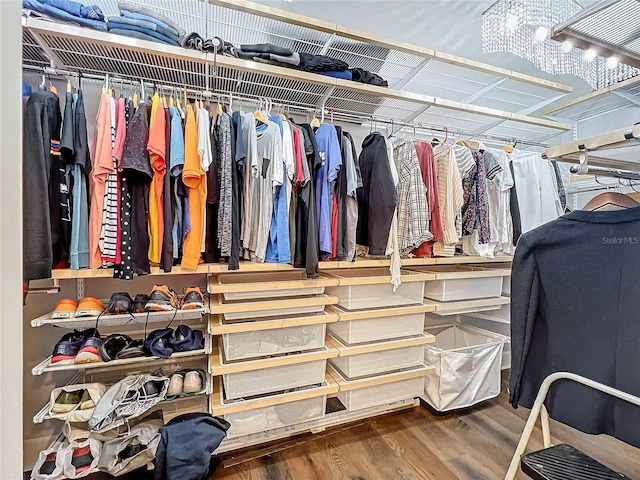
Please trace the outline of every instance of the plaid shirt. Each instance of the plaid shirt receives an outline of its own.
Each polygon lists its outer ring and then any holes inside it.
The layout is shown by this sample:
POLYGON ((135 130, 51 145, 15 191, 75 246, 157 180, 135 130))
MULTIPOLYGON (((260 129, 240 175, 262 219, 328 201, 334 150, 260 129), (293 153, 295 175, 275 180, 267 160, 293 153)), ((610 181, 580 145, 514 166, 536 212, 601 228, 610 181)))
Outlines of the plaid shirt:
POLYGON ((393 157, 397 169, 399 180, 397 187, 398 242, 401 255, 406 255, 423 243, 432 239, 433 235, 429 230, 429 211, 426 196, 426 187, 423 181, 416 150, 412 141, 395 137, 393 141, 393 157))

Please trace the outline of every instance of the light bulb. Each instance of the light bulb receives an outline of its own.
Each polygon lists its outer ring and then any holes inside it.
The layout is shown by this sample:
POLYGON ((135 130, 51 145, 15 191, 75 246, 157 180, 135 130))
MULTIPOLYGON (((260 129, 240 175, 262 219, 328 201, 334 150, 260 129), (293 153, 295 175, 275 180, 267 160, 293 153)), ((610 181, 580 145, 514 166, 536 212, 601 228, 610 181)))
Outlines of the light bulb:
POLYGON ((546 40, 548 33, 549 32, 547 28, 543 26, 540 26, 535 32, 535 39, 540 42, 542 42, 546 40))
POLYGON ((584 57, 586 61, 591 62, 596 58, 597 54, 596 50, 593 48, 589 48, 589 49, 585 51, 584 57))
POLYGON ((573 46, 571 42, 569 40, 565 40, 561 45, 561 49, 564 53, 568 53, 572 50, 573 46))
POLYGON ((619 62, 617 58, 613 56, 610 57, 606 59, 606 67, 609 69, 614 69, 618 66, 619 62))
POLYGON ((518 21, 518 16, 517 16, 512 13, 508 13, 506 16, 506 23, 505 21, 506 28, 510 33, 514 33, 517 29, 519 20, 518 21))

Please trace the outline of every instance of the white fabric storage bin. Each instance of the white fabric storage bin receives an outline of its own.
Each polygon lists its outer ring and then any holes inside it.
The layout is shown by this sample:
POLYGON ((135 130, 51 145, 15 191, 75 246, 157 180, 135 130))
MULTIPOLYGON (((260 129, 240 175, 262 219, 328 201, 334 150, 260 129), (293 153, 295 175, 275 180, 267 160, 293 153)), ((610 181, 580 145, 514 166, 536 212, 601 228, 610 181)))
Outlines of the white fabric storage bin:
POLYGON ((424 327, 424 313, 413 313, 415 314, 398 315, 364 320, 342 321, 328 324, 328 329, 330 333, 341 341, 346 344, 351 344, 406 337, 422 334, 424 327))
POLYGON ((226 399, 238 399, 255 395, 276 392, 293 388, 324 383, 326 371, 326 358, 307 362, 235 373, 223 374, 223 382, 226 399))
POLYGON ((413 346, 360 354, 346 356, 342 356, 329 359, 329 363, 341 373, 345 378, 350 379, 371 375, 375 375, 422 365, 424 361, 424 345, 413 346))
POLYGON ((425 360, 436 367, 436 372, 426 377, 423 399, 439 412, 468 407, 499 395, 501 386, 501 368, 503 347, 508 337, 471 326, 458 324, 453 326, 429 327, 425 331, 436 336, 436 343, 425 346, 425 360))
POLYGON ((338 392, 338 398, 349 412, 393 402, 417 397, 421 395, 424 389, 425 377, 417 377, 379 385, 338 392))
POLYGON ((232 425, 226 433, 229 439, 282 427, 295 425, 309 421, 323 418, 325 415, 327 395, 284 403, 278 405, 253 409, 241 412, 223 415, 225 419, 232 425))
POLYGON ((245 332, 241 332, 222 335, 224 353, 226 360, 238 360, 259 357, 266 355, 279 354, 300 351, 305 351, 323 348, 325 344, 325 324, 310 325, 245 332))
POLYGON ((508 269, 501 269, 460 265, 439 265, 435 266, 414 267, 415 270, 426 273, 431 273, 435 275, 435 280, 426 282, 424 290, 424 297, 435 301, 446 302, 496 297, 500 297, 502 292, 503 276, 508 273, 508 269))
POLYGON ((373 268, 369 269, 359 269, 358 268, 330 273, 339 279, 340 284, 335 287, 326 287, 327 294, 338 296, 338 305, 348 310, 369 309, 373 308, 399 306, 422 303, 423 297, 424 282, 410 278, 421 276, 418 272, 402 271, 402 283, 394 293, 388 269, 373 268))

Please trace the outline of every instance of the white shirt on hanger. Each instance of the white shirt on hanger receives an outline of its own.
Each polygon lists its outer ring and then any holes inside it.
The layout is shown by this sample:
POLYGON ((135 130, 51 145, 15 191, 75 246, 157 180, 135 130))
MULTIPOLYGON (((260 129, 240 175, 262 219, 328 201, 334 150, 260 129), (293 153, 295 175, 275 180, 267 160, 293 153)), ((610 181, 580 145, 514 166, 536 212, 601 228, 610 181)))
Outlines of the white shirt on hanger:
POLYGON ((526 232, 555 219, 563 214, 562 208, 557 188, 557 183, 553 166, 549 161, 543 159, 539 153, 514 150, 509 156, 513 164, 515 186, 517 191, 522 233, 526 232))

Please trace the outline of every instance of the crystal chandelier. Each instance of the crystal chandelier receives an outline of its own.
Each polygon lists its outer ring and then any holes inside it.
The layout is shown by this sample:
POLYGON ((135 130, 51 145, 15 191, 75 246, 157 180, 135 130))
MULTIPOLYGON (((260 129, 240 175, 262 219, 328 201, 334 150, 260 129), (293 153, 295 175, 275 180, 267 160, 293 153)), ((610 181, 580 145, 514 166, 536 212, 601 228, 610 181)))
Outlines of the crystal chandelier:
POLYGON ((482 14, 482 35, 483 53, 509 52, 526 59, 542 70, 553 75, 572 74, 581 77, 594 89, 600 89, 640 74, 640 70, 597 55, 595 50, 584 51, 573 47, 568 43, 560 43, 548 38, 551 28, 576 14, 582 7, 574 0, 498 0, 482 14))

